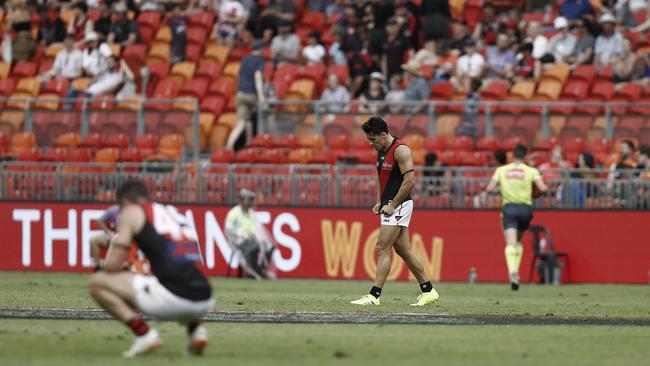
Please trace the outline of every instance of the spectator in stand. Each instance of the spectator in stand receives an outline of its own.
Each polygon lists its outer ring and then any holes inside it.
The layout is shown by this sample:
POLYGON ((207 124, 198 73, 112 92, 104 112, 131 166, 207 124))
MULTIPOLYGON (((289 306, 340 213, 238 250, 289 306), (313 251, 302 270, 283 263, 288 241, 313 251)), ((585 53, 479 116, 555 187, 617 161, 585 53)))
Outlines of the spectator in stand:
POLYGON ((119 44, 124 48, 137 41, 138 31, 136 22, 129 19, 127 15, 128 9, 123 3, 118 3, 115 7, 115 21, 111 24, 110 31, 107 38, 107 42, 110 44, 119 44))
POLYGON ((601 16, 599 21, 602 27, 602 32, 596 39, 594 53, 595 53, 594 62, 597 67, 607 66, 611 64, 617 56, 620 56, 623 52, 623 36, 615 30, 615 19, 610 13, 606 13, 601 16))
POLYGON ((372 63, 367 55, 361 54, 353 44, 346 43, 341 49, 344 53, 347 60, 350 78, 350 84, 349 89, 350 93, 353 97, 357 97, 367 86, 371 68, 372 68, 372 63))
POLYGON ((69 20, 68 26, 67 33, 75 34, 77 42, 84 39, 85 35, 89 33, 93 32, 94 26, 93 21, 87 17, 88 8, 85 2, 80 1, 73 4, 74 16, 69 20))
MULTIPOLYGON (((107 68, 102 74, 95 78, 85 91, 74 89, 70 89, 66 97, 69 98, 77 98, 83 96, 90 98, 99 95, 114 95, 121 89, 127 78, 133 78, 133 75, 126 64, 123 59, 119 61, 113 56, 107 56, 107 68)), ((72 102, 68 102, 64 107, 65 110, 70 110, 72 106, 72 102)))
POLYGON ((361 21, 354 7, 352 6, 347 6, 344 17, 340 18, 337 22, 337 25, 343 28, 344 30, 346 42, 352 44, 356 49, 360 49, 364 48, 364 43, 362 38, 360 34, 361 26, 361 21))
POLYGON ((535 59, 539 59, 543 57, 547 53, 548 45, 548 41, 546 37, 541 33, 541 25, 538 21, 533 21, 528 24, 527 33, 527 40, 533 44, 533 52, 532 54, 535 59))
POLYGON ((37 38, 40 43, 48 46, 54 43, 58 43, 63 42, 66 37, 66 30, 64 22, 61 19, 59 15, 59 5, 52 4, 50 8, 43 6, 40 10, 40 16, 38 32, 38 36, 37 38))
POLYGON ((391 77, 390 82, 390 89, 384 98, 387 103, 388 109, 391 113, 399 113, 403 110, 401 105, 396 105, 406 100, 406 96, 405 92, 402 87, 402 78, 400 74, 396 74, 391 77))
POLYGON ((480 89, 482 84, 479 79, 472 79, 470 82, 470 88, 466 94, 465 102, 463 109, 462 121, 456 131, 456 135, 461 136, 467 136, 472 138, 474 143, 476 142, 479 132, 478 120, 480 96, 480 89))
MULTIPOLYGON (((325 13, 327 17, 335 16, 336 14, 336 18, 344 16, 346 8, 346 0, 332 0, 330 4, 326 6, 325 13)), ((334 19, 337 20, 339 19, 334 19)))
POLYGON ((304 47, 302 51, 303 57, 307 65, 319 64, 323 64, 324 58, 327 53, 324 47, 320 42, 320 32, 310 32, 308 40, 308 45, 304 47))
MULTIPOLYGON (((158 0, 135 0, 139 2, 139 12, 163 12, 167 8, 163 5, 172 5, 173 7, 174 2, 168 2, 166 3, 162 1, 158 0)), ((127 6, 133 9, 135 8, 135 4, 132 6, 129 5, 130 1, 127 2, 127 6)))
POLYGON ((476 42, 480 42, 490 38, 495 39, 500 32, 501 24, 496 15, 495 7, 489 2, 484 4, 483 11, 483 20, 475 26, 472 37, 476 42))
POLYGON ((361 94, 358 101, 362 103, 359 107, 359 112, 366 113, 376 114, 384 110, 385 106, 383 103, 386 95, 384 89, 385 78, 383 74, 379 72, 373 72, 370 76, 369 88, 361 94))
POLYGON ((218 14, 218 19, 215 25, 216 34, 218 43, 223 43, 233 47, 237 39, 238 34, 244 27, 248 18, 248 14, 242 3, 238 0, 226 0, 221 2, 218 14))
POLYGON ((418 15, 423 16, 422 25, 423 35, 425 40, 433 39, 438 40, 444 39, 449 37, 449 30, 451 22, 451 15, 448 0, 429 0, 421 2, 418 15))
POLYGON ((321 112, 326 113, 341 113, 346 112, 349 108, 348 104, 351 99, 350 94, 344 86, 340 85, 338 76, 335 74, 329 74, 327 81, 327 87, 323 92, 319 101, 327 103, 322 106, 321 112))
POLYGON ((110 31, 112 24, 112 16, 109 5, 104 2, 99 5, 99 17, 94 23, 94 31, 102 38, 100 39, 106 40, 110 31))
POLYGON ((540 165, 539 168, 545 181, 555 179, 561 179, 561 174, 560 170, 569 168, 570 164, 564 159, 562 148, 560 145, 555 145, 551 151, 550 160, 540 165))
MULTIPOLYGON (((404 70, 405 79, 408 83, 406 89, 404 90, 405 96, 405 101, 418 102, 426 102, 429 97, 431 86, 429 82, 424 77, 421 71, 421 65, 414 61, 410 61, 406 64, 402 65, 402 69, 404 70)), ((424 110, 426 104, 417 104, 419 105, 409 106, 406 108, 406 112, 413 114, 419 113, 424 110)))
POLYGON ((637 156, 637 164, 636 168, 640 170, 638 174, 638 179, 642 180, 639 184, 640 186, 637 192, 639 207, 647 209, 650 205, 650 190, 647 183, 643 181, 646 181, 650 180, 650 146, 644 144, 639 147, 639 150, 637 156))
POLYGON ((396 2, 395 13, 394 19, 395 18, 398 24, 400 34, 408 40, 412 42, 417 42, 417 38, 415 33, 417 20, 415 16, 408 10, 405 0, 399 0, 396 2))
POLYGON ((470 39, 466 41, 464 49, 465 54, 458 59, 456 66, 456 77, 455 79, 456 85, 466 91, 471 90, 471 79, 480 79, 484 73, 485 69, 485 60, 481 54, 477 52, 475 40, 470 39))
POLYGON ((612 191, 618 203, 626 198, 625 190, 615 185, 616 180, 631 178, 631 176, 628 170, 635 169, 637 165, 634 160, 636 147, 635 149, 635 143, 630 140, 625 140, 620 143, 619 152, 619 160, 608 167, 610 172, 608 178, 607 188, 611 193, 612 191))
POLYGON ((641 79, 644 77, 646 69, 646 61, 632 50, 632 43, 627 39, 623 39, 623 51, 621 55, 617 55, 612 58, 612 65, 614 73, 614 81, 619 82, 636 81, 641 79))
POLYGON ((587 19, 577 20, 577 29, 578 39, 577 39, 573 54, 566 59, 567 62, 575 66, 585 64, 591 64, 593 56, 594 38, 590 32, 591 25, 587 19))
POLYGON ((541 66, 537 60, 533 56, 533 47, 532 43, 528 42, 522 45, 519 49, 519 53, 517 56, 517 62, 514 68, 514 78, 515 80, 536 78, 540 73, 541 71, 541 66))
POLYGON ((281 21, 292 23, 294 22, 296 10, 293 0, 269 0, 264 10, 260 15, 258 28, 256 33, 257 37, 262 36, 267 43, 273 36, 281 21))
POLYGON ((569 63, 570 58, 574 53, 577 42, 576 37, 570 33, 567 19, 563 17, 559 17, 555 19, 554 24, 555 29, 559 31, 559 33, 555 35, 550 39, 549 46, 549 51, 554 57, 556 63, 569 63))
POLYGON ((55 58, 52 68, 39 76, 39 79, 44 82, 48 81, 52 78, 63 78, 71 80, 80 77, 83 71, 82 64, 83 59, 82 52, 75 47, 75 36, 72 34, 68 34, 65 39, 64 45, 64 49, 58 52, 55 58))
POLYGON ((515 55, 511 48, 508 36, 504 33, 500 33, 497 37, 496 46, 492 46, 488 48, 487 57, 487 63, 486 67, 488 71, 488 77, 493 78, 499 78, 506 79, 512 77, 513 71, 513 66, 515 63, 515 55))
POLYGON ((424 42, 423 47, 415 53, 411 59, 423 65, 438 65, 440 58, 436 52, 436 41, 432 40, 428 40, 424 42))
POLYGON ((32 13, 31 6, 24 0, 12 0, 7 5, 8 10, 6 18, 5 31, 3 37, 3 56, 4 62, 10 64, 14 62, 26 61, 32 58, 35 52, 36 46, 35 41, 32 35, 32 13), (12 32, 16 34, 12 42, 12 32))
POLYGON ((467 43, 471 38, 468 32, 468 26, 464 23, 456 22, 452 24, 451 50, 451 52, 458 54, 462 53, 467 43))
POLYGON ((187 20, 182 8, 181 4, 175 4, 171 15, 167 20, 171 32, 170 53, 170 63, 174 63, 186 60, 187 30, 186 22, 187 20))
POLYGON ((602 0, 603 9, 612 13, 617 20, 617 23, 627 28, 631 28, 637 25, 635 18, 630 6, 630 1, 626 0, 602 0))
POLYGON ((590 0, 565 0, 561 5, 559 9, 559 15, 565 18, 571 22, 579 21, 581 19, 586 16, 593 16, 594 12, 592 5, 590 0))
POLYGON ((334 37, 335 41, 331 45, 328 51, 332 63, 339 65, 347 64, 347 60, 344 53, 341 49, 345 42, 345 33, 343 29, 335 25, 330 31, 334 37))
POLYGON ((91 77, 97 77, 105 71, 107 66, 106 58, 112 54, 110 47, 104 43, 99 44, 99 38, 97 34, 92 31, 85 36, 84 42, 86 47, 82 53, 82 63, 84 75, 91 77))
POLYGON ((296 34, 291 32, 292 28, 292 23, 283 19, 278 26, 278 34, 272 40, 270 48, 271 52, 271 56, 275 64, 290 63, 297 63, 301 46, 300 39, 296 34))
POLYGON ((381 60, 381 67, 383 74, 391 78, 393 75, 401 72, 401 66, 406 54, 409 59, 413 52, 409 40, 400 34, 399 25, 396 18, 391 18, 387 21, 386 28, 387 38, 384 43, 383 54, 381 60))
POLYGON ((257 108, 258 103, 265 101, 263 76, 265 59, 262 54, 264 46, 264 42, 262 39, 253 41, 251 54, 246 56, 241 60, 238 79, 239 81, 236 103, 237 101, 237 124, 228 137, 226 148, 233 151, 241 133, 246 132, 245 137, 246 142, 251 141, 253 128, 251 117, 252 112, 257 108))

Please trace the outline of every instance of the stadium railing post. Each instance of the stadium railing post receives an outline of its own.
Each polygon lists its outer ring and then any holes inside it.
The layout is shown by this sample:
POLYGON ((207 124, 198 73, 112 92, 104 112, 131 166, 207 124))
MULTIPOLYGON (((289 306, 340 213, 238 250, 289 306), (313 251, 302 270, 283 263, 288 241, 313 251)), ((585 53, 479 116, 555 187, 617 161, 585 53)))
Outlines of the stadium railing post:
POLYGON ((428 122, 428 136, 435 136, 437 133, 437 125, 435 109, 436 102, 430 102, 427 111, 429 119, 428 122))
POLYGON ((29 99, 27 100, 24 125, 24 132, 33 132, 32 115, 32 101, 33 100, 29 99))
POLYGON ((315 111, 315 120, 316 120, 314 128, 314 132, 317 134, 322 134, 323 130, 322 116, 321 109, 321 102, 319 101, 315 101, 314 109, 315 111))
POLYGON ((192 145, 193 147, 193 160, 198 162, 200 151, 200 124, 199 120, 200 120, 199 112, 200 108, 198 100, 194 100, 193 102, 195 106, 193 113, 193 137, 192 135, 193 141, 192 145))
MULTIPOLYGON (((88 99, 84 97, 82 105, 81 127, 80 135, 82 139, 88 135, 89 131, 88 105, 88 99)), ((71 102, 74 103, 74 100, 71 102)))
POLYGON ((543 138, 546 139, 550 137, 550 130, 549 115, 549 111, 548 104, 544 103, 542 110, 542 118, 541 133, 543 138))
POLYGON ((265 101, 260 101, 262 102, 258 102, 257 121, 256 120, 257 126, 257 133, 261 135, 267 132, 266 130, 267 112, 269 109, 269 102, 265 101))
POLYGON ((606 126, 605 131, 605 136, 606 138, 611 140, 614 136, 614 124, 611 111, 611 106, 608 104, 606 104, 605 111, 606 126))
POLYGON ((486 114, 485 119, 485 137, 492 137, 493 135, 493 130, 492 109, 492 103, 488 102, 486 106, 485 113, 486 114))
POLYGON ((137 122, 136 135, 141 136, 145 134, 145 127, 144 108, 144 104, 147 100, 146 98, 143 100, 138 102, 137 122))

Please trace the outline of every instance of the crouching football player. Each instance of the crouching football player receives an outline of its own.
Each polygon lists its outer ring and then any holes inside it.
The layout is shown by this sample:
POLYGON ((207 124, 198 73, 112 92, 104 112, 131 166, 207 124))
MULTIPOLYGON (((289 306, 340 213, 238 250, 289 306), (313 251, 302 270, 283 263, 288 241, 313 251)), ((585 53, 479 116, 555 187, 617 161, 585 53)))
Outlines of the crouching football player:
POLYGON ((97 303, 130 328, 136 337, 130 349, 122 354, 126 357, 133 357, 157 349, 163 344, 156 330, 149 327, 138 312, 153 318, 178 322, 186 326, 189 335, 188 354, 200 355, 208 341, 207 331, 200 321, 211 308, 214 302, 210 285, 206 277, 198 243, 194 232, 189 230, 184 218, 174 207, 148 201, 148 189, 141 181, 133 180, 123 184, 117 191, 117 199, 120 206, 120 213, 115 236, 112 240, 103 269, 92 276, 89 285, 91 295, 97 303), (127 259, 132 242, 136 243, 149 260, 152 275, 145 275, 123 270, 123 264, 127 259))

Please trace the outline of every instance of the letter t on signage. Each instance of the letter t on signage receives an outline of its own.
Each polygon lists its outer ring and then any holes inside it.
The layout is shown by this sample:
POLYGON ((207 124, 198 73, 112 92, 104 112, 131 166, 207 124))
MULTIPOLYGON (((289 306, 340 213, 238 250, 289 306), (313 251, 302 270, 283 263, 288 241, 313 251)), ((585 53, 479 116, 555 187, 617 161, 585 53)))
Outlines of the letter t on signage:
POLYGON ((28 268, 31 264, 31 223, 40 220, 40 211, 37 209, 15 209, 12 213, 12 218, 14 221, 18 221, 22 222, 22 265, 28 268))

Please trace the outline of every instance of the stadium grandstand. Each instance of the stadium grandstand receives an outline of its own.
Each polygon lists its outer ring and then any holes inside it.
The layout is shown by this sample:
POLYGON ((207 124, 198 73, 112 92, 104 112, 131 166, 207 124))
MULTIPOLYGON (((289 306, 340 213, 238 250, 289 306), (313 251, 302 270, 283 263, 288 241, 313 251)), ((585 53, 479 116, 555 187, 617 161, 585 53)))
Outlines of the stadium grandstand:
POLYGON ((504 153, 506 162, 513 147, 520 142, 532 147, 529 162, 541 168, 554 194, 538 199, 537 206, 552 208, 647 208, 650 203, 650 118, 650 45, 647 1, 399 0, 358 0, 126 1, 38 2, 17 0, 6 1, 0 17, 3 33, 3 61, 0 65, 0 138, 2 199, 110 201, 118 184, 134 174, 146 178, 159 199, 171 202, 234 203, 239 187, 256 188, 264 205, 371 206, 375 182, 375 155, 359 127, 373 113, 385 116, 392 133, 405 139, 413 150, 420 180, 416 202, 421 207, 469 208, 498 207, 498 196, 484 203, 476 197, 504 153), (265 98, 250 117, 238 116, 240 64, 262 41, 263 73, 265 98), (253 137, 244 132, 235 145, 228 146, 229 134, 248 117, 253 121, 253 137))

